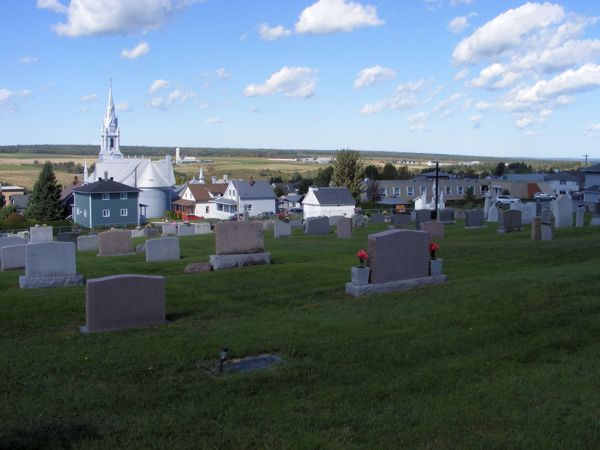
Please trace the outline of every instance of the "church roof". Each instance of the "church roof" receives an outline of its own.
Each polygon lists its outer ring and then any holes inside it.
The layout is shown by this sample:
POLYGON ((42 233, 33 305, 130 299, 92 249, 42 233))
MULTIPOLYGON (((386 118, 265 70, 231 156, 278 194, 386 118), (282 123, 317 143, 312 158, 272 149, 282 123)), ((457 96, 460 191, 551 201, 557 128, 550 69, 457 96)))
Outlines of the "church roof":
POLYGON ((110 193, 133 192, 140 192, 140 190, 131 186, 126 185, 115 181, 110 179, 102 179, 96 182, 88 183, 83 185, 75 188, 71 191, 81 193, 110 193))

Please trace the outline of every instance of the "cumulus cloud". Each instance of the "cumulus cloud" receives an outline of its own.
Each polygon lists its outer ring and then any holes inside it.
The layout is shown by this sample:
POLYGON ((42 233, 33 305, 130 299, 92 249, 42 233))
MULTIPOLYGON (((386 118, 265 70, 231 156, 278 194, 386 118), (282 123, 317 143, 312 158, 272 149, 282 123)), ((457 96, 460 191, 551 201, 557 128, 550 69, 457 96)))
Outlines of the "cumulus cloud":
POLYGON ((113 0, 72 0, 67 7, 55 0, 38 0, 37 8, 44 8, 66 15, 66 21, 53 25, 53 29, 58 35, 70 37, 121 34, 152 30, 159 28, 175 12, 187 6, 190 2, 179 2, 175 4, 170 0, 137 0, 133 1, 113 0))
POLYGON ((453 79, 456 81, 459 81, 467 77, 469 72, 468 69, 465 68, 456 73, 456 74, 453 79))
POLYGON ((258 32, 261 39, 267 41, 274 41, 291 35, 292 34, 291 30, 287 29, 282 25, 271 27, 266 23, 258 24, 258 32))
POLYGON ((150 51, 150 46, 146 41, 141 42, 131 50, 123 49, 121 53, 121 57, 125 59, 135 59, 146 54, 150 51))
POLYGON ((469 26, 469 16, 457 16, 450 21, 448 25, 448 30, 455 34, 459 34, 466 30, 469 26))
POLYGON ((382 65, 377 65, 372 67, 362 69, 359 73, 357 77, 354 82, 354 89, 361 89, 369 86, 381 81, 393 79, 396 75, 395 71, 391 69, 380 66, 382 65))
POLYGON ((590 123, 586 128, 583 133, 585 137, 591 138, 595 138, 600 137, 600 123, 590 123))
POLYGON ((38 62, 40 60, 36 57, 32 56, 23 56, 25 57, 21 57, 18 61, 18 63, 23 64, 29 64, 38 62))
POLYGON ((156 79, 151 85, 148 90, 148 93, 152 94, 158 91, 159 90, 166 88, 170 85, 170 82, 166 80, 162 79, 156 79))
POLYGON ((230 74, 227 72, 225 68, 220 68, 216 70, 216 74, 219 79, 223 80, 227 80, 230 78, 230 74))
POLYGON ((128 102, 119 102, 121 103, 117 103, 115 106, 116 111, 123 112, 127 112, 132 111, 128 102))
POLYGON ((437 113, 442 118, 450 116, 454 111, 452 107, 456 102, 462 98, 463 94, 458 92, 446 98, 437 103, 433 109, 433 112, 437 113))
POLYGON ((418 131, 426 131, 430 129, 428 124, 429 114, 425 112, 420 112, 415 114, 408 117, 407 122, 409 126, 409 130, 413 132, 418 131))
POLYGON ((473 125, 473 127, 477 129, 481 127, 482 117, 480 114, 475 114, 477 115, 472 115, 469 119, 469 120, 473 125))
POLYGON ((262 84, 251 84, 247 86, 244 91, 244 95, 249 96, 263 96, 281 93, 290 98, 307 98, 313 96, 316 91, 316 84, 318 79, 316 75, 317 70, 306 67, 285 67, 274 73, 262 84))
POLYGON ((12 91, 4 88, 0 88, 0 109, 6 112, 13 113, 17 111, 18 109, 17 103, 15 101, 17 98, 28 97, 34 93, 30 90, 26 90, 12 91))
POLYGON ((450 2, 451 6, 468 5, 472 3, 474 1, 472 0, 451 0, 450 2))
POLYGON ((80 98, 81 102, 91 102, 96 101, 98 97, 96 97, 98 96, 94 93, 86 95, 85 95, 80 98))
POLYGON ((386 109, 399 110, 404 110, 409 109, 417 105, 417 93, 421 91, 427 83, 423 78, 414 82, 409 82, 398 85, 394 91, 391 97, 374 102, 366 104, 361 108, 360 112, 364 114, 372 114, 380 112, 386 109))
MULTIPOLYGON (((181 105, 185 103, 189 100, 197 96, 195 92, 181 88, 176 88, 169 93, 165 96, 157 96, 152 98, 147 104, 148 107, 158 109, 164 110, 168 109, 172 106, 177 104, 181 105)), ((156 80, 159 81, 165 81, 163 80, 156 80)), ((161 87, 164 88, 165 86, 161 87)))
POLYGON ((295 25, 295 32, 302 34, 327 34, 339 32, 351 32, 358 28, 380 26, 385 23, 377 15, 376 7, 371 5, 365 5, 349 0, 319 0, 303 10, 298 20, 295 25))
POLYGON ((224 120, 222 118, 218 117, 210 117, 212 118, 208 118, 205 122, 206 124, 213 125, 219 124, 224 122, 224 120))

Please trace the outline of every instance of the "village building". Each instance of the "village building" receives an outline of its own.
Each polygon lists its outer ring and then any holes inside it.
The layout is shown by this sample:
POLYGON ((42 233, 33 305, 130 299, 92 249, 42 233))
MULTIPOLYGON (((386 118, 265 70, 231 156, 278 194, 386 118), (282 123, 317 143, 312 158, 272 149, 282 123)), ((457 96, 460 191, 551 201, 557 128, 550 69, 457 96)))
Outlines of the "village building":
POLYGON ((330 217, 335 216, 339 216, 352 217, 355 209, 356 203, 348 188, 344 187, 310 187, 307 194, 302 201, 303 211, 304 218, 324 216, 330 217))
POLYGON ((216 213, 218 219, 228 219, 237 214, 241 214, 247 211, 250 217, 262 215, 273 215, 276 211, 276 196, 268 181, 264 180, 253 180, 252 177, 249 181, 237 180, 229 180, 225 192, 223 196, 214 200, 217 208, 216 213))
POLYGON ((181 192, 180 198, 173 203, 173 210, 178 216, 185 220, 200 218, 220 218, 220 214, 218 214, 215 200, 223 196, 228 186, 227 183, 206 184, 202 183, 188 183, 181 192))

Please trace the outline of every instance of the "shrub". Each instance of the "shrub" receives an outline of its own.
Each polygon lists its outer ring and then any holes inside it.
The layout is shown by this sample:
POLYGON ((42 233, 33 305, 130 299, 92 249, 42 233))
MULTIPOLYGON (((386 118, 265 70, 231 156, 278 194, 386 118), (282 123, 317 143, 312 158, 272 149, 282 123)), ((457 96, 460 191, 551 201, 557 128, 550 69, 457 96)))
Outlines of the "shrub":
POLYGON ((13 212, 7 217, 6 222, 8 224, 12 224, 10 225, 23 223, 26 221, 23 215, 19 213, 15 212, 13 212))

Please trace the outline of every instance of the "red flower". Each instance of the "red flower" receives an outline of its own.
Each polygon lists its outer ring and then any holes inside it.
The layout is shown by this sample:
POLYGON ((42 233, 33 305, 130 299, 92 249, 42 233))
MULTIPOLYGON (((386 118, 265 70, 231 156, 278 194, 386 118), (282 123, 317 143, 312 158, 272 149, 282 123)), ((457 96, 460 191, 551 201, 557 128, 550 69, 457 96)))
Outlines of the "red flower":
POLYGON ((432 259, 436 259, 436 252, 439 248, 439 245, 434 242, 430 242, 429 246, 429 250, 431 258, 432 259))
POLYGON ((356 255, 359 259, 360 265, 360 267, 365 267, 365 265, 368 261, 369 260, 369 256, 365 250, 363 249, 359 250, 356 255))

